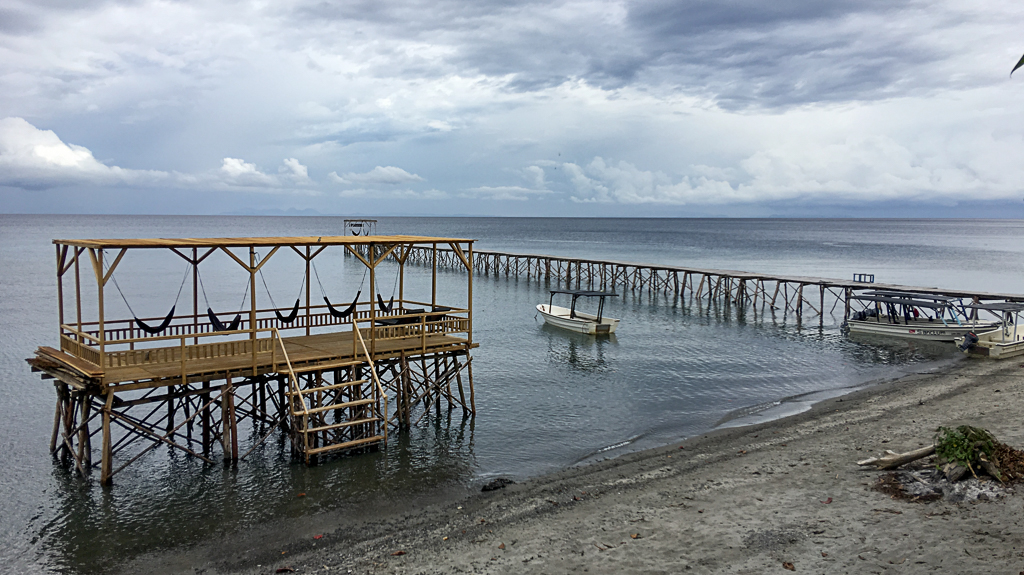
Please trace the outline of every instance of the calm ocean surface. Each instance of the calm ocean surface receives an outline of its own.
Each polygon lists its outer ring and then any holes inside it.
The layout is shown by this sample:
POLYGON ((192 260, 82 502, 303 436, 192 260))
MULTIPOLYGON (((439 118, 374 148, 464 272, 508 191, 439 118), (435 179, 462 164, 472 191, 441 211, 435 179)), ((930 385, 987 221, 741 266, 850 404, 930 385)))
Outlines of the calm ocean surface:
MULTIPOLYGON (((52 384, 31 373, 24 361, 37 346, 58 344, 53 238, 190 237, 329 235, 342 233, 342 218, 284 217, 0 216, 0 409, 0 564, 6 572, 97 572, 136 554, 216 537, 273 519, 311 517, 322 511, 354 509, 367 500, 395 499, 450 486, 475 485, 497 474, 522 478, 699 434, 720 425, 753 422, 803 409, 806 403, 863 384, 960 360, 952 345, 876 340, 851 341, 839 332, 840 314, 797 324, 791 314, 735 309, 628 292, 608 302, 605 314, 623 319, 615 338, 599 339, 549 329, 535 315, 534 305, 548 300, 543 282, 477 276, 474 282, 475 339, 482 346, 473 354, 478 416, 466 421, 459 410, 424 419, 411 432, 395 436, 386 451, 332 460, 312 469, 290 461, 287 441, 270 440, 235 468, 205 464, 159 447, 117 477, 112 490, 81 480, 53 462, 47 450, 55 400, 52 384)), ((725 220, 420 218, 380 218, 378 233, 476 238, 476 250, 494 250, 841 278, 860 272, 874 273, 878 282, 1024 293, 1024 222, 1013 220, 725 220)), ((118 279, 138 315, 164 316, 184 272, 181 263, 126 261, 118 279)), ((338 256, 337 265, 320 264, 321 279, 339 302, 359 288, 359 274, 338 256)), ((214 308, 234 308, 244 288, 203 269, 207 292, 214 308)), ((270 290, 284 305, 299 288, 301 277, 281 255, 276 273, 267 275, 270 290)), ((450 299, 464 298, 464 276, 445 271, 441 289, 450 299)), ((429 269, 407 269, 407 295, 429 287, 429 269)), ((378 285, 387 298, 395 274, 384 268, 378 285)))

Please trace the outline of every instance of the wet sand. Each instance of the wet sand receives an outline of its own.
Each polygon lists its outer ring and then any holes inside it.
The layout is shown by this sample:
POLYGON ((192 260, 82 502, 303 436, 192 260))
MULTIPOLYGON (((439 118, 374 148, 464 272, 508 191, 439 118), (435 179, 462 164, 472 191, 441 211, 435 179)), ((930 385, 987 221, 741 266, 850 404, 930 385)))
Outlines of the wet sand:
POLYGON ((968 423, 986 428, 1012 447, 1024 448, 1024 360, 962 360, 935 373, 912 375, 823 401, 799 415, 752 426, 724 429, 682 442, 540 477, 490 492, 455 488, 422 498, 281 521, 230 535, 222 541, 140 557, 122 567, 125 573, 273 573, 285 567, 297 573, 785 573, 787 563, 798 573, 1019 573, 1024 568, 1024 486, 998 499, 964 503, 912 503, 893 499, 871 487, 882 473, 859 468, 855 462, 888 449, 904 452, 929 443, 937 427, 968 423))

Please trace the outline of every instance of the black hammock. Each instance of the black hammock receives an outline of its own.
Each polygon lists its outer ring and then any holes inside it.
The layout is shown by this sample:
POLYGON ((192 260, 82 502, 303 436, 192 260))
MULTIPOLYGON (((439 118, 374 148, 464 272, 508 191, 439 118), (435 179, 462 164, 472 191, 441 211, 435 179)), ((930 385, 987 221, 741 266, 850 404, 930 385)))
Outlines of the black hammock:
POLYGON ((238 330, 242 318, 240 313, 236 315, 234 319, 230 323, 226 325, 220 321, 212 309, 208 307, 207 312, 213 328, 213 331, 217 332, 228 331, 234 331, 238 330))
POLYGON ((330 314, 334 317, 342 320, 352 314, 356 307, 362 291, 358 291, 354 299, 348 307, 343 310, 337 310, 331 303, 325 295, 323 298, 328 308, 330 314))
POLYGON ((143 331, 151 335, 155 335, 160 333, 165 330, 173 319, 176 305, 171 307, 171 309, 167 316, 163 319, 161 323, 154 327, 149 325, 136 317, 133 318, 137 326, 143 331))
POLYGON ((281 323, 288 324, 292 323, 296 319, 299 309, 300 304, 300 300, 297 298, 295 303, 291 311, 287 316, 283 315, 275 308, 274 312, 277 318, 281 323))
POLYGON ((179 298, 188 275, 189 268, 187 267, 173 305, 166 317, 157 326, 152 326, 137 317, 130 305, 119 285, 115 276, 111 276, 115 286, 132 315, 135 323, 140 329, 150 335, 157 335, 165 330, 173 320, 177 302, 179 298))
POLYGON ((391 313, 393 307, 394 301, 394 297, 393 295, 387 304, 385 304, 381 296, 378 292, 377 296, 378 306, 382 313, 391 313))

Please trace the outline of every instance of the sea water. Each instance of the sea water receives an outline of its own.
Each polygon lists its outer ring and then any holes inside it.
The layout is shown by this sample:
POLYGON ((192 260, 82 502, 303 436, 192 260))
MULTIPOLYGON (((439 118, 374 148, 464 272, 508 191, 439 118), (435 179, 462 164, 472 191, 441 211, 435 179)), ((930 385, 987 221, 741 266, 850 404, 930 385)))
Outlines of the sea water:
MULTIPOLYGON (((137 554, 217 537, 271 520, 314 517, 318 512, 356 510, 373 501, 414 499, 448 487, 472 486, 498 475, 520 479, 700 434, 718 426, 755 422, 805 409, 810 403, 861 385, 961 360, 951 344, 879 339, 850 340, 840 332, 842 305, 826 316, 797 322, 792 313, 721 305, 627 290, 606 303, 605 314, 623 320, 614 337, 593 337, 550 328, 536 315, 535 305, 547 301, 549 285, 534 279, 477 274, 474 279, 474 377, 478 414, 468 419, 458 410, 426 415, 409 432, 393 433, 386 451, 332 459, 310 468, 290 459, 287 439, 276 435, 236 466, 210 465, 166 448, 157 448, 116 476, 113 489, 98 487, 96 474, 84 481, 54 461, 47 451, 55 403, 53 385, 30 372, 24 361, 39 345, 58 345, 54 238, 289 236, 343 234, 342 217, 0 216, 0 442, 0 564, 7 570, 99 571, 137 554)), ((853 273, 873 273, 878 282, 1024 294, 1024 222, 1005 220, 796 220, 379 218, 378 233, 475 238, 475 249, 849 279, 853 273)), ((181 260, 130 254, 114 274, 127 304, 115 292, 107 295, 108 314, 162 317, 175 299, 186 268, 181 260)), ((313 296, 323 291, 335 302, 349 301, 356 290, 371 293, 366 276, 350 257, 318 256, 313 296)), ((281 251, 268 264, 257 294, 285 308, 303 288, 301 259, 281 251)), ((202 266, 206 302, 220 311, 237 309, 248 285, 231 263, 202 266)), ((456 270, 439 272, 440 301, 465 302, 465 274, 456 270)), ((407 265, 406 297, 429 296, 429 269, 407 265)), ((397 270, 386 263, 378 274, 376 290, 389 298, 397 270)), ((258 437, 243 430, 242 451, 258 437)))

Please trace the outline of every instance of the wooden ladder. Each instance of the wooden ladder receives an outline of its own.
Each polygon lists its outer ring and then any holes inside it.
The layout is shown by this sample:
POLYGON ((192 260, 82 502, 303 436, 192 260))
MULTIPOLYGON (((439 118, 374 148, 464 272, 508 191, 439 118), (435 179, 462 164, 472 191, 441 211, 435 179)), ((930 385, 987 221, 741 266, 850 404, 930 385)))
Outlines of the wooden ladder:
POLYGON ((361 365, 373 370, 372 363, 342 359, 325 361, 292 367, 282 342, 282 350, 286 365, 289 384, 286 394, 290 415, 293 446, 307 464, 315 463, 317 456, 325 453, 373 446, 386 441, 386 411, 381 410, 382 393, 376 378, 328 382, 323 379, 323 373, 361 365), (304 388, 302 374, 316 374, 315 378, 309 377, 304 388))

